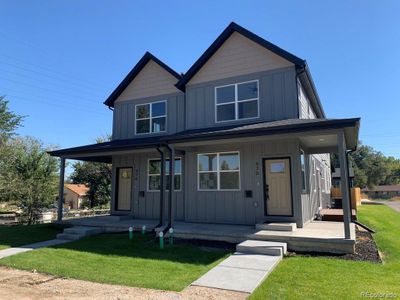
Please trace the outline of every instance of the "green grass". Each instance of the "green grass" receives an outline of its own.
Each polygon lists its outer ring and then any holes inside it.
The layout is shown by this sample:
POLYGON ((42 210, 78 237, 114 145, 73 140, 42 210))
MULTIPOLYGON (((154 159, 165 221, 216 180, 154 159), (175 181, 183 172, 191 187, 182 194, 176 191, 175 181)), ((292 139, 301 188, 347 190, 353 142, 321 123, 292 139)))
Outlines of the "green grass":
POLYGON ((400 214, 390 208, 383 205, 371 205, 360 207, 358 216, 361 222, 375 229, 374 237, 380 250, 384 256, 384 264, 349 261, 334 258, 310 257, 295 257, 285 258, 276 269, 251 296, 250 299, 360 299, 361 292, 378 293, 395 293, 400 299, 400 214))
POLYGON ((206 272, 224 258, 228 256, 228 252, 221 250, 206 251, 198 247, 187 245, 175 245, 171 246, 167 244, 164 250, 160 250, 153 236, 147 236, 141 239, 137 234, 133 241, 129 240, 126 234, 111 235, 110 234, 90 237, 77 241, 53 247, 45 248, 13 256, 0 260, 0 264, 21 269, 31 270, 35 269, 39 272, 104 283, 118 284, 131 286, 179 291, 206 272))
POLYGON ((26 225, 4 226, 0 226, 0 250, 5 248, 21 246, 27 244, 53 239, 55 238, 56 234, 60 232, 51 224, 37 224, 35 225, 26 225))

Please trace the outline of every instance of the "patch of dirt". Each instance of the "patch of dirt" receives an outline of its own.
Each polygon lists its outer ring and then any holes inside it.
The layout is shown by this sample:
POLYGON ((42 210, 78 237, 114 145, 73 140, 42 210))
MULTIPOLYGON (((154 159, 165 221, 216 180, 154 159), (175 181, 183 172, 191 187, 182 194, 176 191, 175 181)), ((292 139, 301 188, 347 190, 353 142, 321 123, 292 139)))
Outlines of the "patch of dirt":
POLYGON ((376 244, 371 233, 359 226, 356 226, 356 236, 355 253, 351 254, 337 255, 326 253, 328 254, 320 253, 308 253, 290 252, 288 256, 295 256, 299 255, 308 256, 318 256, 338 258, 342 259, 358 261, 365 261, 377 263, 382 263, 381 257, 376 244))
POLYGON ((97 283, 73 279, 69 279, 32 272, 17 270, 0 266, 0 299, 27 299, 31 300, 54 299, 58 300, 71 299, 121 300, 126 299, 174 299, 205 299, 209 300, 220 299, 245 299, 249 294, 223 290, 193 286, 189 286, 180 292, 176 292, 114 285, 97 283))

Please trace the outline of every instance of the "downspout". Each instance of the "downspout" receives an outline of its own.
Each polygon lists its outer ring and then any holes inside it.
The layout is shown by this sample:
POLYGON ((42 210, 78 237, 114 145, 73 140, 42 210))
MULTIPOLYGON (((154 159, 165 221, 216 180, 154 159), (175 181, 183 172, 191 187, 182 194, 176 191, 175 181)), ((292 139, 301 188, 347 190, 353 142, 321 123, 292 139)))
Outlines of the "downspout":
POLYGON ((164 150, 163 152, 160 148, 160 146, 157 146, 156 150, 160 153, 161 163, 161 169, 160 188, 160 205, 159 224, 155 227, 161 227, 163 224, 164 206, 165 186, 164 177, 165 179, 165 157, 164 150))
POLYGON ((166 147, 169 151, 169 184, 168 205, 168 224, 166 228, 164 229, 164 233, 165 233, 171 228, 173 223, 172 218, 173 218, 172 213, 172 202, 174 191, 174 185, 175 165, 175 151, 174 147, 166 143, 166 147))

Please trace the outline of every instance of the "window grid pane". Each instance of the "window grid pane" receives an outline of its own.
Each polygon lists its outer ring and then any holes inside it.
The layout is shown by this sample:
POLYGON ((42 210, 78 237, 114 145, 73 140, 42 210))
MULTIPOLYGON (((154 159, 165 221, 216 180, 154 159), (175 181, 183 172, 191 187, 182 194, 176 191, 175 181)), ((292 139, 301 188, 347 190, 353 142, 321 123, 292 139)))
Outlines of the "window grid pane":
MULTIPOLYGON (((161 159, 150 159, 148 162, 148 191, 160 191, 161 187, 161 159)), ((181 191, 181 176, 182 175, 181 170, 182 170, 181 163, 181 158, 176 158, 175 161, 174 191, 181 191)), ((165 180, 166 190, 169 191, 169 159, 166 159, 165 162, 166 166, 165 167, 165 180)))
POLYGON ((166 100, 161 102, 157 102, 140 105, 136 105, 136 134, 154 133, 165 132, 166 130, 166 124, 167 120, 166 119, 167 115, 166 110, 166 100))
POLYGON ((234 152, 230 153, 201 154, 198 154, 198 190, 218 190, 222 191, 227 190, 240 190, 240 156, 238 152, 234 152), (203 166, 204 164, 204 157, 212 156, 216 157, 217 163, 217 170, 205 170, 201 163, 203 159, 203 166), (234 160, 237 159, 237 162, 234 160))
POLYGON ((251 82, 237 83, 232 85, 220 87, 216 87, 215 92, 215 107, 216 111, 215 114, 216 122, 220 122, 233 121, 242 119, 259 118, 259 82, 256 80, 251 82), (230 100, 230 99, 234 93, 234 100, 230 100))

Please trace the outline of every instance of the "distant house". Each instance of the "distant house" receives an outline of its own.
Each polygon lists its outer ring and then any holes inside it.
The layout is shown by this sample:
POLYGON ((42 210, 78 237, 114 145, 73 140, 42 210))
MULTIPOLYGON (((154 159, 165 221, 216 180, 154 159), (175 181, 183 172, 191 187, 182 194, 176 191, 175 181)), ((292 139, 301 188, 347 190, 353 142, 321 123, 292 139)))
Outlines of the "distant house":
POLYGON ((371 189, 367 188, 362 189, 362 192, 368 195, 368 197, 373 198, 387 198, 400 197, 400 185, 381 185, 375 187, 371 189))
MULTIPOLYGON (((332 181, 332 187, 335 188, 340 188, 341 177, 341 173, 340 168, 334 168, 334 173, 333 171, 331 175, 332 181)), ((354 185, 354 169, 351 167, 349 167, 349 179, 350 187, 352 188, 354 185)))
POLYGON ((90 188, 83 184, 65 184, 64 197, 64 206, 68 207, 71 209, 76 209, 80 208, 83 201, 87 199, 87 195, 90 188))

